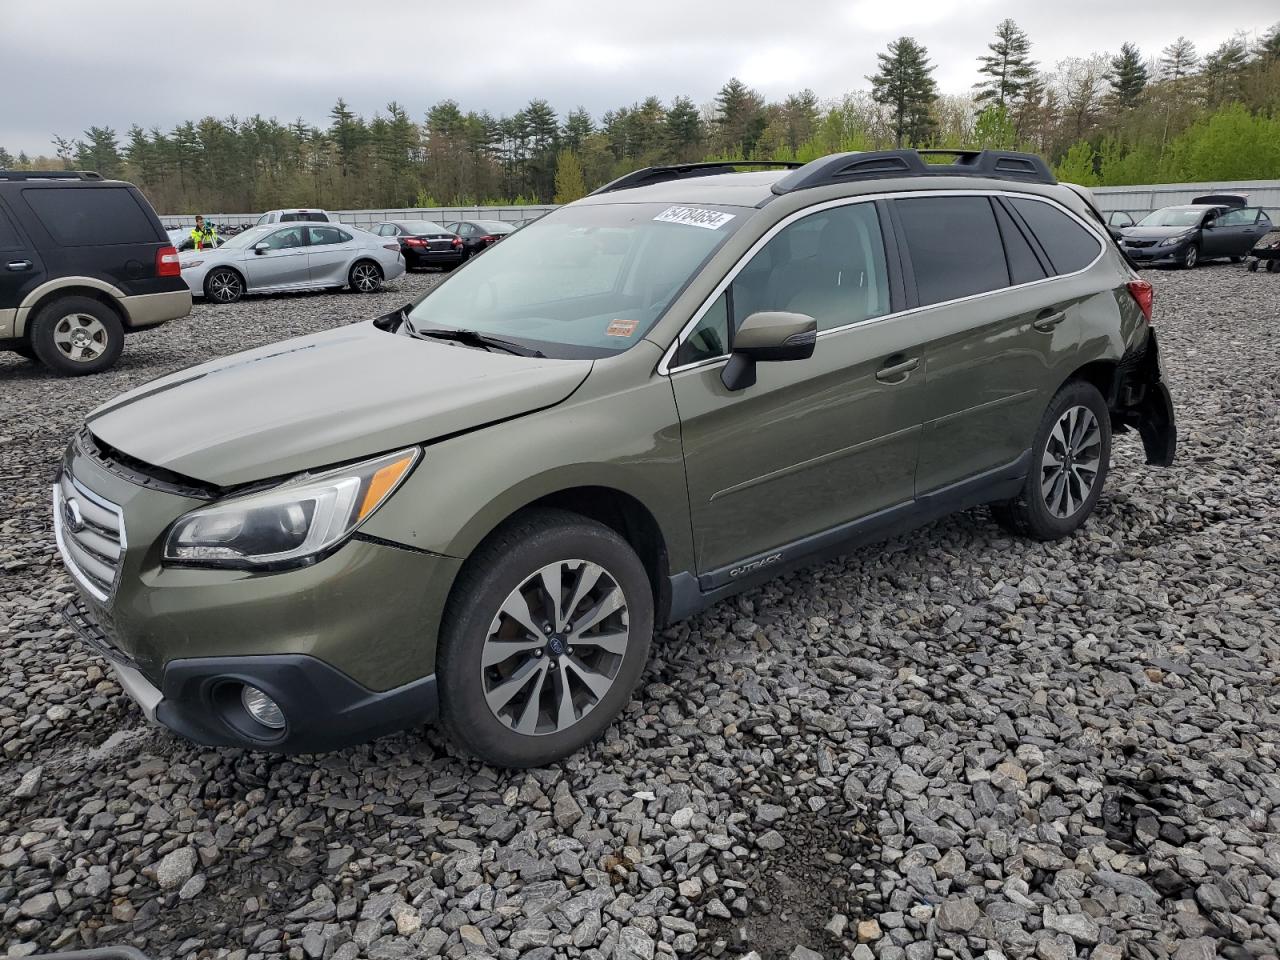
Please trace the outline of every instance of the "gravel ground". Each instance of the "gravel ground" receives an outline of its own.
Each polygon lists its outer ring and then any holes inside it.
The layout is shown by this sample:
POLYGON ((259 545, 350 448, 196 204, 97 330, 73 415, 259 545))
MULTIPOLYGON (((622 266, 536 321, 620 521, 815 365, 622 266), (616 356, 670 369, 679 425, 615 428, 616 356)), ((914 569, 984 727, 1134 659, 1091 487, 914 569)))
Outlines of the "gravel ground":
POLYGON ((76 647, 51 613, 70 588, 52 545, 46 494, 64 443, 87 410, 120 390, 202 358, 366 317, 435 281, 412 275, 381 296, 305 295, 196 310, 189 319, 132 339, 118 368, 100 377, 60 381, 17 359, 0 359, 0 648, 0 946, 11 954, 128 941, 158 958, 578 957, 878 958, 1243 958, 1280 954, 1280 455, 1277 278, 1223 265, 1185 273, 1156 272, 1158 329, 1175 388, 1183 443, 1175 468, 1146 469, 1136 440, 1119 438, 1108 489, 1085 531, 1053 546, 1008 539, 978 509, 837 562, 779 580, 665 632, 634 701, 604 742, 555 769, 511 774, 457 758, 433 731, 412 732, 325 757, 286 758, 196 747, 148 727, 97 658, 76 647))

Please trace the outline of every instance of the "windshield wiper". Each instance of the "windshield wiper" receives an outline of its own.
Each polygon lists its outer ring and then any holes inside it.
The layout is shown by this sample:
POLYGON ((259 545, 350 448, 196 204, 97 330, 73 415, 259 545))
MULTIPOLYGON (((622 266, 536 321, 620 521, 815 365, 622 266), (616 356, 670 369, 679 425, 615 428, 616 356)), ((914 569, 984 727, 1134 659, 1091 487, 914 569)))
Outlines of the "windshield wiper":
POLYGON ((422 338, 428 338, 449 341, 480 348, 496 348, 518 356, 542 358, 546 356, 543 352, 512 341, 485 334, 475 330, 448 328, 418 328, 410 326, 411 335, 422 338))

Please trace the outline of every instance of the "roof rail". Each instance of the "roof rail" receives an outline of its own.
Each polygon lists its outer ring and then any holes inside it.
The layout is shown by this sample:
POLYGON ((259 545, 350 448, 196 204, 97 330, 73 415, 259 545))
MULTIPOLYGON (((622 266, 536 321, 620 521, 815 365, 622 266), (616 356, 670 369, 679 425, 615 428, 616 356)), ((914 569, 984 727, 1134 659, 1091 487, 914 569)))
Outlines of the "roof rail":
POLYGON ((731 160, 715 161, 646 167, 627 174, 592 191, 590 196, 674 180, 731 173, 740 167, 779 168, 797 169, 806 165, 801 162, 794 161, 731 160))
POLYGON ((39 179, 74 180, 83 180, 100 181, 104 179, 102 175, 96 172, 88 171, 73 171, 69 170, 55 171, 20 170, 0 170, 0 180, 35 180, 39 179))
POLYGON ((1057 184, 1057 180, 1043 159, 1034 154, 994 150, 896 149, 882 151, 839 153, 820 158, 781 178, 773 184, 772 191, 779 195, 799 190, 856 180, 927 176, 965 176, 1048 184, 1057 184), (926 163, 924 156, 956 156, 954 163, 926 163))

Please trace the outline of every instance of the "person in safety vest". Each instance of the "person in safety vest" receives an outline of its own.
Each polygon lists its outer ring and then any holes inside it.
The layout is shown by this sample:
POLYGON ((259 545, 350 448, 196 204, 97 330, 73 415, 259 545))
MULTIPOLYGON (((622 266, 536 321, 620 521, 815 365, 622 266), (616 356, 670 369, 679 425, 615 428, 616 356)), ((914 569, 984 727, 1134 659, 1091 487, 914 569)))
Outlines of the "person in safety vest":
POLYGON ((192 247, 197 250, 217 247, 216 229, 211 224, 207 226, 202 215, 197 215, 195 219, 195 226, 190 235, 192 247))

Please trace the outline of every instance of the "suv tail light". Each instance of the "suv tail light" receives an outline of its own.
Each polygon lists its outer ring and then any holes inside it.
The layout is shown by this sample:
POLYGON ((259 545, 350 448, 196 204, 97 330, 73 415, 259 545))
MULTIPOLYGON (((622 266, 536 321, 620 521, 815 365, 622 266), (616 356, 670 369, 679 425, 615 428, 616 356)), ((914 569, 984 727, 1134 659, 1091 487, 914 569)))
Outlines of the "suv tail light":
POLYGON ((1154 289, 1149 281, 1142 279, 1135 279, 1128 282, 1127 286, 1131 295, 1142 311, 1149 324, 1153 319, 1153 311, 1154 289))
POLYGON ((181 275, 181 266, 177 249, 172 246, 166 246, 157 250, 155 258, 155 269, 157 277, 176 277, 181 275))

